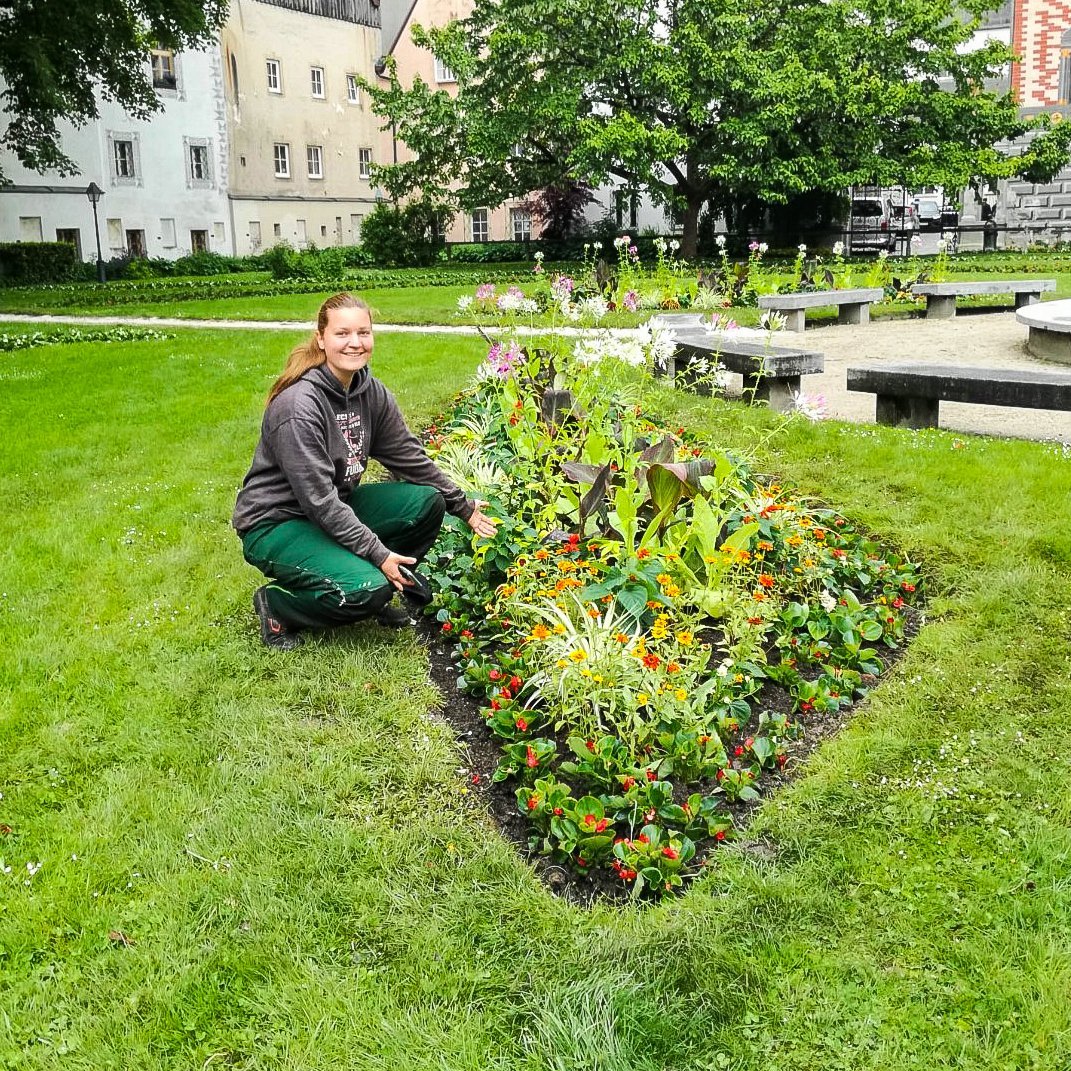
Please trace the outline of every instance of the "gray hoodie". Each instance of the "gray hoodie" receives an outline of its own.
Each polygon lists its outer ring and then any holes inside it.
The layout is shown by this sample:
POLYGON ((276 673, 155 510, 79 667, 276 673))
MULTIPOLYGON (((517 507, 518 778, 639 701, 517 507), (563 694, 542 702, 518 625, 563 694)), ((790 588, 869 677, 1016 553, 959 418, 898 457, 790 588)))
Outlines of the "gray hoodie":
POLYGON ((253 462, 237 498, 231 524, 242 537, 258 524, 304 518, 313 521, 338 543, 378 567, 390 552, 377 536, 358 520, 346 501, 364 473, 369 458, 374 458, 401 481, 434 487, 443 494, 449 512, 467 520, 475 505, 431 460, 417 438, 409 431, 392 394, 365 368, 355 374, 348 392, 324 365, 313 368, 274 398, 265 412, 253 462))

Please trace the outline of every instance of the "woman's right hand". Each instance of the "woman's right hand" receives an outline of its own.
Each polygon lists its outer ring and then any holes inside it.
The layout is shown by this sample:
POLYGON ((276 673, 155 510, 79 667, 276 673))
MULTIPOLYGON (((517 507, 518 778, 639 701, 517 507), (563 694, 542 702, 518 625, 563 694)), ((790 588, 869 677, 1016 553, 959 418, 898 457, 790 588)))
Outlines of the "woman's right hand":
POLYGON ((400 565, 411 566, 416 564, 416 559, 390 552, 379 567, 389 581, 398 591, 402 591, 405 587, 412 586, 410 581, 406 580, 399 571, 400 565))

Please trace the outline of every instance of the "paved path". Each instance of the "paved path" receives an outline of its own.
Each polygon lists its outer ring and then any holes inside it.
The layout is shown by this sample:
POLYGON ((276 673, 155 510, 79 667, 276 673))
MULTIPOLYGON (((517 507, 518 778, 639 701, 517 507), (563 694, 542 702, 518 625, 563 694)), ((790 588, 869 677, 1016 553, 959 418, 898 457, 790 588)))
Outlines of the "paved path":
MULTIPOLYGON (((803 392, 824 395, 829 416, 855 422, 874 421, 875 396, 846 391, 846 369, 850 364, 913 360, 954 365, 1042 368, 1066 367, 1036 360, 1025 349, 1027 330, 1010 311, 959 315, 947 321, 916 318, 879 318, 865 325, 833 325, 807 329, 804 336, 785 336, 784 344, 797 345, 802 342, 826 356, 826 372, 803 378, 803 392)), ((1071 443, 1071 414, 946 402, 941 404, 941 427, 962 432, 1071 443)), ((41 324, 123 324, 137 326, 281 331, 306 331, 310 325, 303 321, 273 321, 199 320, 157 317, 24 315, 0 314, 0 323, 41 324)), ((404 325, 376 324, 377 332, 477 335, 477 327, 456 325, 404 325)), ((560 332, 575 336, 590 333, 590 329, 562 328, 560 332)), ((519 328, 521 334, 546 334, 546 329, 519 328)), ((628 334, 628 329, 616 329, 614 333, 628 334)))

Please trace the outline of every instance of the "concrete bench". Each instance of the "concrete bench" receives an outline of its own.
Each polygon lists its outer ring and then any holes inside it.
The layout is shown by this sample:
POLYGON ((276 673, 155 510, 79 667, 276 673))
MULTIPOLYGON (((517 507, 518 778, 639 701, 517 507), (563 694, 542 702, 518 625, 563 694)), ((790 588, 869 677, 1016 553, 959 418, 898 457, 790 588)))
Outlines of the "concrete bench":
POLYGON ((874 393, 876 397, 876 422, 881 424, 912 428, 938 427, 940 401, 948 401, 1027 408, 1071 411, 1071 373, 1042 370, 939 366, 918 363, 849 368, 847 372, 847 390, 874 393))
POLYGON ((787 330, 801 332, 805 329, 805 314, 807 309, 836 306, 838 310, 838 322, 844 324, 864 324, 869 322, 869 305, 884 298, 884 290, 878 287, 793 293, 789 294, 761 295, 758 299, 758 307, 779 312, 785 316, 787 330))
POLYGON ((1015 309, 1038 302, 1042 292, 1055 290, 1055 280, 1048 279, 1004 280, 966 281, 912 284, 911 291, 914 295, 926 297, 926 318, 951 318, 955 316, 957 297, 968 296, 1013 294, 1015 309))
POLYGON ((1035 356, 1063 364, 1071 364, 1071 300, 1056 300, 1032 305, 1016 311, 1016 320, 1028 327, 1027 349, 1035 356))
POLYGON ((738 337, 734 331, 717 333, 700 330, 677 330, 675 334, 677 350, 667 369, 667 376, 672 380, 686 382, 696 379, 688 367, 698 359, 718 362, 730 371, 742 375, 744 382, 744 391, 754 400, 766 401, 771 409, 781 412, 791 411, 795 404, 793 395, 800 390, 801 375, 822 373, 824 369, 824 356, 816 351, 770 345, 767 332, 749 332, 751 337, 738 337))

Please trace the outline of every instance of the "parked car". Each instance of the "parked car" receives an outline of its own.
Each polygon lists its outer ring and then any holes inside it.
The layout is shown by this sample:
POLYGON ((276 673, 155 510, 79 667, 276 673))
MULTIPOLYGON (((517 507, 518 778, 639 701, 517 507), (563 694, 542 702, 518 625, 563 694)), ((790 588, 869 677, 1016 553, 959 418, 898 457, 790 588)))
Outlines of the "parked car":
POLYGON ((920 228, 918 216, 914 205, 910 204, 894 205, 891 211, 891 216, 893 228, 898 234, 911 237, 918 232, 920 228))
POLYGON ((883 250, 894 251, 896 242, 896 231, 892 224, 892 204, 875 197, 854 198, 851 204, 850 225, 850 253, 871 252, 883 250))
POLYGON ((940 230, 942 217, 942 202, 940 198, 924 196, 917 199, 915 203, 916 212, 921 230, 940 230))

